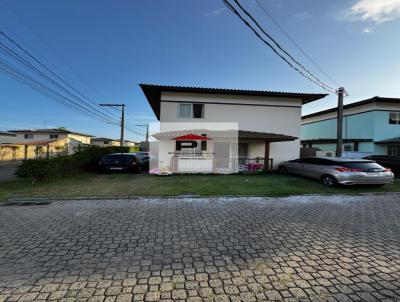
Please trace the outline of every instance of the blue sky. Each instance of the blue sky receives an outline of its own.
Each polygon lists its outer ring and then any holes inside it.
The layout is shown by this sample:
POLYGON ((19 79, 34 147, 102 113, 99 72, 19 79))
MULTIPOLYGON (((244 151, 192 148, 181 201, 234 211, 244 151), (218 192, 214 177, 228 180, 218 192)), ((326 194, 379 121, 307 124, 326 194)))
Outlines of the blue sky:
MULTIPOLYGON (((63 1, 41 0, 0 0, 0 28, 14 38, 69 82, 97 102, 123 102, 127 104, 127 119, 131 125, 147 123, 156 120, 139 87, 138 83, 147 83, 304 92, 324 92, 320 88, 297 74, 267 48, 218 0, 153 0, 143 1, 117 0, 63 1)), ((329 75, 346 88, 350 95, 345 99, 346 103, 375 96, 400 97, 400 41, 399 37, 400 21, 400 0, 340 0, 336 1, 298 0, 259 0, 290 34, 329 75)), ((43 127, 45 120, 47 127, 64 126, 74 130, 101 136, 118 137, 118 127, 91 119, 67 108, 0 73, 0 130, 43 127)), ((297 58, 313 71, 318 72, 286 38, 252 0, 241 0, 242 4, 256 16, 269 32, 297 58)), ((335 105, 336 95, 331 95, 324 99, 305 106, 303 112, 308 113, 335 105)), ((137 140, 142 138, 128 132, 128 138, 137 140)), ((321 79, 332 85, 327 79, 320 75, 321 79)))

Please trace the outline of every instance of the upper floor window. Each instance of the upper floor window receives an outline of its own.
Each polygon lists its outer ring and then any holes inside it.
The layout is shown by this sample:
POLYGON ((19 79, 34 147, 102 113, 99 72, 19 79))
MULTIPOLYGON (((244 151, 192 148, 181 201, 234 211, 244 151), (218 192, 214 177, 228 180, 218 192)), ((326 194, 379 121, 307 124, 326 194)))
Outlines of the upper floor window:
POLYGON ((59 137, 59 135, 57 134, 50 134, 49 137, 51 139, 58 139, 59 137))
POLYGON ((184 104, 179 104, 179 111, 178 113, 180 118, 204 118, 204 104, 200 104, 196 103, 192 104, 190 103, 182 103, 184 104))
POLYGON ((400 112, 390 112, 389 115, 389 124, 400 124, 400 112))
POLYGON ((33 139, 33 134, 24 134, 24 139, 33 139))

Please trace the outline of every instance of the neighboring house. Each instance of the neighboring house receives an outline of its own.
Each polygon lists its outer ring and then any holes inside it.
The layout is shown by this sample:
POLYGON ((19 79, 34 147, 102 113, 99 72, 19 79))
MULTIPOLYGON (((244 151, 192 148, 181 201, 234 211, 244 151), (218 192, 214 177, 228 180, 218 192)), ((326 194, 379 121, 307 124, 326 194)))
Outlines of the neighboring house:
POLYGON ((134 147, 139 147, 140 143, 133 141, 128 140, 124 140, 124 144, 125 146, 134 147))
POLYGON ((16 133, 14 133, 6 131, 0 131, 0 144, 4 143, 8 143, 16 141, 16 133))
POLYGON ((90 144, 90 141, 94 136, 64 129, 59 129, 39 129, 17 130, 10 130, 10 132, 16 133, 17 137, 17 141, 23 142, 40 141, 50 140, 57 139, 72 139, 83 144, 90 144))
POLYGON ((13 160, 17 160, 35 158, 42 158, 49 157, 61 154, 73 154, 78 146, 90 144, 90 139, 94 136, 64 129, 28 129, 26 130, 11 130, 9 131, 16 134, 13 140, 9 142, 1 144, 0 155, 0 160, 4 161, 13 160))
MULTIPOLYGON (((376 96, 372 98, 345 105, 344 107, 343 130, 344 151, 357 152, 364 154, 391 155, 400 156, 400 98, 388 98, 376 96)), ((317 148, 323 151, 336 151, 337 108, 333 108, 307 115, 302 117, 301 138, 302 147, 307 148, 317 148)))
POLYGON ((108 138, 102 137, 94 137, 96 138, 91 138, 90 144, 102 147, 115 146, 120 146, 120 141, 115 139, 108 138))
MULTIPOLYGON (((100 137, 96 137, 91 139, 91 145, 94 145, 102 147, 113 146, 120 146, 120 141, 119 139, 115 139, 100 137)), ((128 140, 124 140, 124 146, 127 147, 137 147, 139 144, 135 142, 128 140)))
POLYGON ((158 161, 175 172, 180 172, 179 164, 186 165, 187 159, 182 157, 183 150, 191 150, 193 162, 203 163, 201 168, 199 163, 193 172, 216 172, 216 165, 221 165, 224 171, 236 172, 244 166, 249 167, 252 159, 255 165, 266 162, 263 169, 276 168, 281 161, 299 158, 301 115, 302 105, 325 97, 326 94, 297 93, 266 91, 168 86, 140 84, 142 89, 161 126, 161 133, 152 136, 159 139, 158 161), (231 158, 227 160, 219 160, 218 156, 219 152, 235 156, 239 165, 238 169, 232 167, 231 158), (238 125, 229 129, 211 129, 206 125, 212 125, 227 124, 238 125), (228 142, 223 143, 220 139, 233 141, 236 135, 236 146, 228 142), (174 125, 175 129, 165 126, 167 124, 174 125))

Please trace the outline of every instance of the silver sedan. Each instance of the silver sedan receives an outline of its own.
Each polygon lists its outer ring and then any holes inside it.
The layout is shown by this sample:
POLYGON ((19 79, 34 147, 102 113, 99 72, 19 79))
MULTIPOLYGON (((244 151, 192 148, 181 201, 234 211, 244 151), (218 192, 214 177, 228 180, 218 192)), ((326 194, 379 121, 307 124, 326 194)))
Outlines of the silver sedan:
POLYGON ((394 175, 391 170, 383 167, 372 160, 336 158, 328 157, 307 157, 280 163, 279 172, 283 174, 291 173, 315 179, 321 180, 324 185, 333 186, 338 184, 347 185, 365 184, 374 185, 382 185, 394 182, 394 175))

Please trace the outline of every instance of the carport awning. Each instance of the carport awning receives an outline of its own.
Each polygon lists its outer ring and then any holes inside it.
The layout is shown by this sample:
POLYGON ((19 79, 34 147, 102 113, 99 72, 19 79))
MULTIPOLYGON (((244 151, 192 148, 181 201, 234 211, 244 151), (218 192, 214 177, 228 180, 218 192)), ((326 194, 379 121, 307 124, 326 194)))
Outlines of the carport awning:
POLYGON ((395 137, 393 138, 387 139, 379 141, 374 142, 377 144, 396 144, 400 143, 400 137, 395 137))

